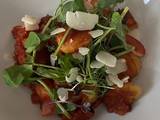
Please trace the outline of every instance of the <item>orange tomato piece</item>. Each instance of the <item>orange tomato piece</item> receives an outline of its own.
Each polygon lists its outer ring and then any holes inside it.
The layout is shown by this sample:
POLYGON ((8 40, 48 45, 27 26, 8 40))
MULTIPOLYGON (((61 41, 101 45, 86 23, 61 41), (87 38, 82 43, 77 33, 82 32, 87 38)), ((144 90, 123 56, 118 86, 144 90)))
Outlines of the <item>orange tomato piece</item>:
MULTIPOLYGON (((77 51, 80 47, 84 47, 88 46, 92 39, 89 33, 87 32, 89 31, 81 31, 71 30, 71 31, 67 37, 65 41, 60 50, 62 51, 60 52, 67 53, 73 53, 77 51)), ((61 33, 61 34, 56 35, 56 41, 59 45, 65 33, 61 33)))

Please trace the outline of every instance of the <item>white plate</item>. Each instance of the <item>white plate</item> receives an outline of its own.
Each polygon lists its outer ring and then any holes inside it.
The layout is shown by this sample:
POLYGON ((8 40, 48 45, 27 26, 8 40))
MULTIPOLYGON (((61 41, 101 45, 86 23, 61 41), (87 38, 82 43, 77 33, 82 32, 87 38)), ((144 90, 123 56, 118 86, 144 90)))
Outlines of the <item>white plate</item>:
MULTIPOLYGON (((105 109, 101 108, 98 110, 95 118, 92 119, 97 120, 155 120, 159 119, 160 107, 160 61, 160 52, 159 54, 160 48, 160 15, 159 13, 160 9, 159 4, 160 6, 160 0, 151 0, 151 2, 144 6, 143 0, 128 0, 128 4, 137 20, 139 24, 139 37, 145 45, 147 52, 147 54, 144 60, 143 70, 141 72, 136 81, 142 86, 143 90, 143 95, 139 101, 135 105, 132 112, 123 117, 113 114, 108 114, 105 109)), ((1 59, 0 64, 0 70, 1 70, 13 63, 12 62, 11 58, 13 47, 13 41, 10 35, 10 31, 12 27, 20 22, 21 17, 27 14, 40 17, 45 15, 49 12, 52 13, 57 5, 57 0, 0 0, 0 55, 1 59)), ((1 78, 0 85, 0 120, 53 120, 53 117, 47 118, 41 118, 39 111, 39 107, 31 104, 30 98, 30 94, 25 90, 21 88, 17 89, 12 89, 4 85, 4 83, 1 78)))

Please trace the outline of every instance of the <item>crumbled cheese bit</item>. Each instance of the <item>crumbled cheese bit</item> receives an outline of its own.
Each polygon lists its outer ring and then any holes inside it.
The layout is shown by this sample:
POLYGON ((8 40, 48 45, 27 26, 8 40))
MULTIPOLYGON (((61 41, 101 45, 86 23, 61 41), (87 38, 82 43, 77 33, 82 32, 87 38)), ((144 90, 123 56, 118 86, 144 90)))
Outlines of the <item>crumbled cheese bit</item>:
POLYGON ((57 28, 51 32, 51 35, 54 35, 67 31, 63 28, 57 28))
POLYGON ((114 75, 110 74, 108 76, 109 80, 115 84, 116 85, 118 86, 116 87, 122 88, 124 86, 124 82, 118 78, 118 75, 114 75))
POLYGON ((89 52, 89 48, 84 47, 80 47, 79 49, 79 53, 84 56, 88 54, 89 52))
POLYGON ((55 62, 57 61, 57 56, 55 56, 51 54, 50 57, 50 61, 52 66, 55 66, 55 62))
POLYGON ((31 31, 38 30, 39 29, 39 25, 38 24, 32 25, 26 24, 28 23, 24 23, 25 30, 27 31, 31 31))
POLYGON ((117 74, 127 71, 127 67, 126 60, 124 59, 118 59, 115 67, 107 67, 106 73, 111 74, 117 75, 117 74))
POLYGON ((37 19, 34 17, 27 15, 25 15, 21 20, 21 21, 30 25, 34 25, 37 24, 37 19))
POLYGON ((67 76, 65 77, 67 82, 70 83, 75 81, 78 75, 78 73, 79 69, 76 67, 72 68, 71 68, 69 72, 69 76, 67 76))
POLYGON ((21 20, 23 23, 24 21, 24 24, 26 31, 31 31, 39 29, 39 22, 41 22, 34 17, 27 15, 25 15, 21 20))
POLYGON ((90 67, 93 68, 98 68, 96 69, 101 68, 105 65, 104 64, 100 62, 95 60, 96 61, 91 62, 90 67))
POLYGON ((60 100, 60 101, 64 102, 68 100, 68 90, 64 88, 59 88, 57 91, 58 97, 60 100))
POLYGON ((104 34, 104 31, 102 30, 93 30, 95 31, 90 31, 89 34, 93 37, 91 38, 96 38, 104 34))
POLYGON ((115 67, 116 66, 117 58, 111 54, 107 52, 103 51, 100 51, 96 56, 96 60, 104 64, 109 67, 115 67))
POLYGON ((98 22, 99 18, 100 17, 96 14, 92 14, 84 12, 77 11, 75 12, 68 11, 66 14, 66 22, 68 26, 74 29, 82 31, 85 30, 92 30, 98 22))

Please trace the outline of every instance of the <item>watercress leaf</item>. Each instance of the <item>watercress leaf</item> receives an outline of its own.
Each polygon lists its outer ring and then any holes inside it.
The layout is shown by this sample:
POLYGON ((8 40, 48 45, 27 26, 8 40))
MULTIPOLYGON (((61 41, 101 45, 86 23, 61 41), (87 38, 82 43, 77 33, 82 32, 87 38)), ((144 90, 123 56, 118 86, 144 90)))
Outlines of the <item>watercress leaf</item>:
POLYGON ((14 66, 7 68, 4 72, 3 77, 7 85, 8 85, 12 87, 18 87, 21 83, 22 85, 23 80, 26 78, 30 77, 32 74, 32 66, 30 65, 14 65, 14 66))
POLYGON ((99 0, 98 4, 97 5, 98 10, 99 9, 103 9, 107 7, 109 7, 113 5, 117 5, 115 4, 125 1, 123 0, 99 0))
POLYGON ((117 12, 114 12, 111 19, 111 23, 110 26, 117 29, 115 30, 116 32, 117 37, 122 41, 125 47, 126 47, 127 43, 126 45, 125 37, 125 33, 123 27, 121 15, 117 12))
POLYGON ((68 1, 70 2, 65 3, 62 8, 62 10, 58 18, 57 19, 62 22, 65 22, 66 20, 66 15, 67 11, 73 11, 73 3, 75 2, 71 1, 68 1))
POLYGON ((39 33, 37 34, 41 41, 45 41, 51 38, 51 36, 47 34, 43 34, 39 33))
POLYGON ((40 39, 38 35, 34 32, 30 32, 29 35, 24 44, 25 49, 26 47, 26 52, 29 53, 30 53, 38 47, 40 43, 40 39))
POLYGON ((86 11, 85 5, 84 4, 84 0, 74 0, 73 9, 75 11, 86 11))

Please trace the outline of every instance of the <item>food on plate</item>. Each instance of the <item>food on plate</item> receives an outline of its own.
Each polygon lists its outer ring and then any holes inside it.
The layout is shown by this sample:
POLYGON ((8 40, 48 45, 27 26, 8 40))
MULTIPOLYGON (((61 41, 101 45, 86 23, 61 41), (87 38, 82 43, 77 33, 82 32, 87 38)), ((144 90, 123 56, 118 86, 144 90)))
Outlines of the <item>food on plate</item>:
POLYGON ((15 64, 10 67, 5 69, 4 72, 3 77, 7 85, 17 88, 22 85, 22 86, 26 87, 32 91, 31 98, 33 104, 40 105, 41 113, 42 116, 57 115, 63 120, 90 120, 95 114, 95 110, 101 103, 105 106, 108 112, 124 115, 132 110, 132 106, 141 95, 141 88, 137 85, 135 85, 133 79, 137 76, 140 71, 142 66, 142 62, 141 58, 145 55, 145 49, 142 43, 128 33, 130 31, 138 28, 138 24, 125 4, 125 0, 115 0, 111 1, 105 0, 61 0, 60 4, 57 9, 54 15, 48 15, 40 19, 26 14, 21 20, 23 24, 13 27, 12 34, 15 40, 15 49, 14 54, 15 64))

